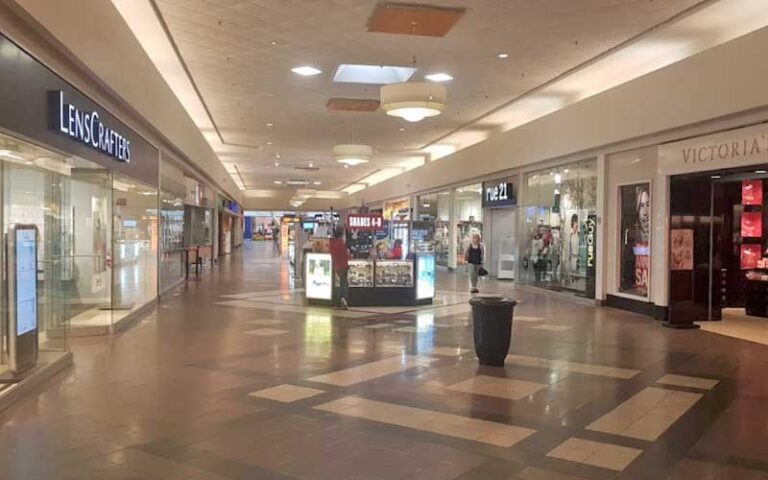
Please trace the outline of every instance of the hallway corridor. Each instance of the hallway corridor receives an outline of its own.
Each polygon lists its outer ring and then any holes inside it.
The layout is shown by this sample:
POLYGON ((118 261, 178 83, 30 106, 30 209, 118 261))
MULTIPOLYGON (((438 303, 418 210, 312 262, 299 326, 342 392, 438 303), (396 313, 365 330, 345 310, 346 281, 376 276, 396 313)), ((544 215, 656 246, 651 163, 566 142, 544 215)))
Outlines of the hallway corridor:
POLYGON ((164 298, 156 312, 118 336, 72 339, 75 366, 0 415, 0 480, 72 479, 263 480, 433 480, 722 479, 768 479, 768 377, 768 347, 707 332, 668 330, 653 320, 622 311, 579 304, 506 283, 482 281, 480 290, 499 292, 517 300, 511 353, 505 368, 479 367, 473 350, 467 288, 461 275, 440 272, 434 307, 333 309, 303 306, 302 290, 295 285, 286 262, 275 256, 271 242, 248 242, 218 266, 164 298))

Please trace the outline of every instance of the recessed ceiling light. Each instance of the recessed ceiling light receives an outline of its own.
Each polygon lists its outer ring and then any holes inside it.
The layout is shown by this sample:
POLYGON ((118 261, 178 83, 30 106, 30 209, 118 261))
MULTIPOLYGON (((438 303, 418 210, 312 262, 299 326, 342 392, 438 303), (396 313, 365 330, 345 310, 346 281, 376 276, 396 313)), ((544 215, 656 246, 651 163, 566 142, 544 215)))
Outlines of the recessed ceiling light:
POLYGON ((274 184, 278 184, 279 185, 283 183, 282 181, 278 180, 274 181, 274 184))
POLYGON ((344 164, 344 168, 346 169, 349 168, 349 164, 344 164))
POLYGON ((309 163, 309 167, 312 168, 314 167, 314 164, 311 160, 309 163))
POLYGON ((425 78, 430 81, 437 82, 443 82, 453 80, 452 76, 446 73, 433 73, 435 74, 426 75, 425 78))
POLYGON ((406 130, 406 129, 401 127, 400 129, 399 127, 399 131, 401 132, 405 132, 406 130))
POLYGON ((758 174, 763 174, 768 173, 768 171, 764 170, 756 170, 755 173, 758 174))
POLYGON ((266 126, 271 128, 272 127, 274 126, 274 123, 270 122, 268 122, 267 121, 266 126))
POLYGON ((270 45, 274 46, 277 45, 278 42, 274 40, 273 39, 270 43, 270 45))
POLYGON ((720 179, 721 177, 721 175, 711 175, 710 179, 720 179))
POLYGON ((316 68, 309 66, 302 66, 298 67, 292 68, 292 72, 304 76, 313 76, 322 73, 322 71, 316 68))
POLYGON ((266 143, 267 145, 271 145, 274 143, 270 141, 267 141, 266 143))
POLYGON ((509 56, 509 54, 505 53, 500 53, 496 56, 500 59, 507 59, 509 56))
POLYGON ((280 165, 278 161, 275 161, 274 164, 275 167, 279 167, 280 165))
POLYGON ((323 183, 319 181, 314 181, 313 184, 316 185, 320 185, 323 183))

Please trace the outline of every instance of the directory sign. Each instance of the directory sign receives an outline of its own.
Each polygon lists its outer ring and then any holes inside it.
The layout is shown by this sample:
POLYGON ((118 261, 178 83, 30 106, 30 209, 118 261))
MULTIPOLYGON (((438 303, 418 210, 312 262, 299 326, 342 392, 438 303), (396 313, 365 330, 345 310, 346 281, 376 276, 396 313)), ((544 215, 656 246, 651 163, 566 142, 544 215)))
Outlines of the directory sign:
POLYGON ((421 254, 417 256, 417 273, 416 296, 417 300, 433 298, 435 291, 435 256, 431 254, 421 254))
POLYGON ((31 368, 36 364, 38 348, 38 314, 37 257, 38 250, 36 225, 10 225, 8 236, 7 255, 7 290, 9 321, 9 362, 11 372, 18 373, 31 368))
POLYGON ((333 277, 331 255, 327 253, 308 253, 305 255, 306 267, 306 297, 310 299, 331 300, 333 292, 333 277))
POLYGON ((16 306, 16 334, 20 336, 37 329, 38 318, 37 313, 37 246, 35 229, 16 229, 15 255, 16 263, 15 268, 16 286, 15 290, 16 296, 15 300, 16 306))

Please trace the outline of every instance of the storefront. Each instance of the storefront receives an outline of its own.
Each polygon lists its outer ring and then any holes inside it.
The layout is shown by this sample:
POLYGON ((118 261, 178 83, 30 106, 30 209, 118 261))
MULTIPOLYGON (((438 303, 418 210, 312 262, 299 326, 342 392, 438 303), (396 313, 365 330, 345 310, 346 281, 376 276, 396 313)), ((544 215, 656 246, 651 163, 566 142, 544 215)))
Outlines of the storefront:
POLYGON ((491 276, 501 280, 515 280, 519 254, 519 249, 516 234, 518 226, 517 196, 519 181, 516 175, 488 181, 482 183, 482 204, 486 226, 484 242, 486 249, 486 266, 491 276))
POLYGON ((464 253, 469 246, 472 236, 476 234, 482 237, 483 233, 482 188, 482 184, 479 183, 456 188, 454 196, 454 204, 455 240, 454 248, 456 253, 453 267, 462 266, 465 264, 464 257, 464 253))
POLYGON ((768 128, 765 124, 757 125, 621 153, 609 157, 609 188, 617 201, 617 213, 609 232, 617 238, 617 247, 608 253, 615 259, 615 267, 607 271, 608 304, 655 316, 671 327, 694 328, 703 321, 709 330, 726 329, 734 325, 755 329, 768 314, 766 307, 768 279, 768 233, 764 227, 766 220, 765 182, 768 176, 768 128))
MULTIPOLYGON (((2 171, 2 222, 6 236, 18 224, 37 228, 37 316, 33 327, 43 362, 50 360, 49 353, 65 351, 67 335, 97 335, 118 331, 150 307, 158 295, 158 258, 161 233, 159 223, 159 150, 107 111, 57 76, 5 37, 0 36, 0 71, 4 72, 0 79, 0 167, 2 171)), ((6 366, 11 352, 6 349, 20 332, 9 331, 14 309, 3 299, 2 338, 0 345, 0 371, 6 366)), ((12 268, 3 257, 3 269, 12 268)), ((1 281, 0 288, 8 287, 1 281)))
POLYGON ((595 298, 596 279, 596 257, 594 250, 596 244, 598 191, 597 160, 591 159, 566 164, 526 173, 523 180, 523 204, 520 208, 520 230, 517 234, 519 256, 517 282, 569 293, 589 298, 595 298))
POLYGON ((237 202, 220 196, 218 204, 218 224, 219 254, 221 256, 231 254, 233 249, 242 245, 243 241, 243 223, 241 207, 237 202))
POLYGON ((452 193, 448 190, 435 193, 422 195, 418 199, 418 220, 424 222, 428 222, 432 224, 431 233, 432 250, 434 251, 437 265, 445 267, 449 266, 450 245, 451 205, 453 201, 452 193))

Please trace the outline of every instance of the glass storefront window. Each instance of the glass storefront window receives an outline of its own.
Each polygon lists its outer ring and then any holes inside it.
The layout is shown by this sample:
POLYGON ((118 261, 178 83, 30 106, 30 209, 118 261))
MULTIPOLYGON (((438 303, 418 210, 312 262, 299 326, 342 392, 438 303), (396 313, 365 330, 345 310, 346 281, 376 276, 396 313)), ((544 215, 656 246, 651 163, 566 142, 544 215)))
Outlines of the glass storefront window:
POLYGON ((157 259, 159 238, 158 225, 158 192, 156 188, 116 174, 113 180, 113 222, 114 252, 112 309, 115 321, 155 299, 157 295, 157 259))
POLYGON ((455 189, 454 206, 455 217, 457 224, 456 236, 457 248, 457 265, 462 265, 465 263, 464 258, 464 253, 470 244, 472 235, 479 234, 482 238, 482 184, 474 184, 455 189))
POLYGON ((518 277, 522 283, 532 284, 557 290, 571 291, 586 296, 588 283, 587 254, 587 222, 596 215, 597 195, 597 160, 588 160, 529 173, 525 177, 524 185, 525 191, 522 212, 523 221, 521 249, 524 257, 519 267, 521 271, 518 277))
POLYGON ((184 214, 185 210, 182 198, 164 191, 161 194, 161 242, 160 279, 161 289, 175 285, 184 276, 184 214))

